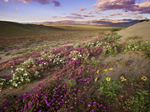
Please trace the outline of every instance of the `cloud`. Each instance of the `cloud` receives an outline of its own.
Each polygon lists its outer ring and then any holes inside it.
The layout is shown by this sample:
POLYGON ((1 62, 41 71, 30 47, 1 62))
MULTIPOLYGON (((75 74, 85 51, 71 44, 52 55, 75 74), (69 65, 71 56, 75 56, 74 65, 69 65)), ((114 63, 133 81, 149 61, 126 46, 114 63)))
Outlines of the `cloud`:
POLYGON ((148 13, 150 14, 150 1, 145 1, 145 2, 137 4, 136 3, 133 9, 133 11, 139 11, 141 14, 148 13))
POLYGON ((60 7, 61 6, 60 2, 58 2, 55 0, 11 0, 14 1, 22 1, 24 3, 28 4, 32 1, 35 2, 35 1, 40 3, 41 4, 46 5, 44 4, 49 4, 51 2, 55 5, 53 6, 60 7))
POLYGON ((76 13, 71 13, 69 14, 75 17, 82 17, 80 18, 87 17, 96 17, 94 15, 84 14, 84 15, 76 13))
POLYGON ((14 10, 22 10, 16 6, 15 8, 14 6, 14 10))
POLYGON ((130 15, 128 14, 122 14, 123 17, 130 17, 130 15))
POLYGON ((133 15, 135 16, 131 16, 131 18, 141 19, 145 17, 142 15, 133 15))
POLYGON ((103 18, 110 18, 110 16, 100 16, 103 18))
POLYGON ((58 2, 55 0, 50 0, 51 2, 55 4, 55 6, 60 7, 61 6, 60 2, 58 2))
POLYGON ((82 15, 80 16, 87 17, 96 17, 93 15, 82 15))
MULTIPOLYGON (((70 16, 60 16, 61 18, 72 19, 83 19, 87 17, 96 17, 93 15, 84 14, 82 15, 83 14, 74 13, 70 13, 70 16)), ((54 16, 53 15, 53 17, 54 17, 54 16)))
POLYGON ((70 15, 77 16, 81 16, 81 14, 75 13, 70 13, 70 15))
POLYGON ((141 14, 138 12, 132 12, 130 13, 126 13, 122 14, 123 17, 127 17, 131 18, 140 19, 144 18, 143 14, 141 14))
POLYGON ((89 14, 92 14, 92 11, 88 11, 85 13, 89 14))
POLYGON ((102 14, 98 11, 100 10, 97 10, 93 12, 96 14, 102 14))
POLYGON ((52 16, 52 18, 58 18, 58 16, 52 16))
POLYGON ((81 17, 70 16, 61 16, 61 18, 74 19, 85 19, 81 17))
POLYGON ((80 12, 86 10, 85 6, 84 8, 79 8, 78 11, 80 12))
POLYGON ((3 2, 9 2, 9 0, 3 0, 3 2))
POLYGON ((113 16, 122 15, 121 13, 117 12, 113 12, 109 14, 111 15, 109 16, 113 16))
POLYGON ((95 10, 105 11, 110 10, 114 10, 121 9, 125 11, 125 12, 130 11, 139 11, 141 13, 150 13, 150 1, 146 0, 145 0, 141 3, 135 3, 136 0, 97 0, 97 3, 92 6, 96 8, 95 10))

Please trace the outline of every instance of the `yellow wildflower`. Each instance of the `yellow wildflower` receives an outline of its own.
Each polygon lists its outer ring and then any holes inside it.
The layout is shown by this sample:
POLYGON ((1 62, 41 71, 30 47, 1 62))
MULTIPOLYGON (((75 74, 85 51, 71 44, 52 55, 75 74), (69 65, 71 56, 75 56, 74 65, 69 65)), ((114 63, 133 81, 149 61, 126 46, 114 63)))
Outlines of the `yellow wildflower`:
POLYGON ((112 79, 109 77, 107 77, 106 80, 109 81, 112 79))
POLYGON ((99 72, 99 70, 97 70, 97 75, 99 72))
POLYGON ((123 75, 122 77, 121 75, 120 79, 124 79, 123 75))
POLYGON ((146 82, 147 78, 146 76, 142 76, 141 78, 144 82, 145 80, 146 82))
POLYGON ((114 70, 112 69, 114 68, 109 68, 110 71, 114 70))
POLYGON ((96 82, 98 78, 96 76, 95 81, 96 82))
POLYGON ((109 70, 105 69, 103 70, 106 72, 109 70))
POLYGON ((125 81, 127 80, 123 77, 125 76, 121 76, 120 79, 123 79, 120 81, 125 81))
POLYGON ((126 81, 125 77, 124 79, 120 80, 122 81, 126 81))

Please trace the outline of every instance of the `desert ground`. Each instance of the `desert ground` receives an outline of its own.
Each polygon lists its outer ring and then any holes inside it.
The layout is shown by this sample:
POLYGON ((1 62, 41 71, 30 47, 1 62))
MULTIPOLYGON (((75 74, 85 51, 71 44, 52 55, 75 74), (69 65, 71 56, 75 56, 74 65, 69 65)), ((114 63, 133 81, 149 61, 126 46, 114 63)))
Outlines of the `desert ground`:
POLYGON ((13 23, 1 22, 0 24, 5 26, 5 29, 0 29, 2 33, 0 49, 0 107, 2 112, 18 111, 38 111, 42 112, 46 111, 65 112, 70 112, 74 111, 79 112, 83 111, 88 112, 108 111, 117 112, 146 112, 150 111, 150 50, 150 21, 144 21, 126 28, 118 27, 109 27, 73 25, 55 25, 51 26, 47 25, 22 25, 13 23), (7 30, 8 26, 12 30, 7 30))

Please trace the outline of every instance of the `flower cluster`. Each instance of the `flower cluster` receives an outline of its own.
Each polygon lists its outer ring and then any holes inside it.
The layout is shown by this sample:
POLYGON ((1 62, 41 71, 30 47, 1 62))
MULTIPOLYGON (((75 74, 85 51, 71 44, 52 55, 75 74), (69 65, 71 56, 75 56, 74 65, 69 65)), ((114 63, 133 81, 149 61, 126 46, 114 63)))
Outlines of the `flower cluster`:
POLYGON ((83 44, 81 42, 77 42, 79 43, 74 44, 73 48, 77 48, 82 46, 83 44))
POLYGON ((77 60, 81 58, 82 58, 82 56, 79 51, 74 51, 70 52, 70 53, 69 57, 73 59, 71 60, 77 60))
POLYGON ((126 79, 122 76, 120 77, 121 81, 126 81, 126 79))
POLYGON ((34 68, 35 67, 35 63, 36 63, 34 59, 33 58, 29 58, 29 59, 25 61, 21 64, 20 63, 20 67, 19 65, 15 70, 12 70, 12 75, 13 73, 12 78, 13 79, 10 79, 7 83, 10 87, 11 88, 16 87, 22 83, 29 82, 30 82, 32 76, 31 73, 34 74, 36 75, 34 76, 38 76, 39 75, 38 71, 33 71, 32 69, 28 69, 32 67, 34 68))
POLYGON ((68 60, 64 57, 61 58, 60 55, 53 55, 55 56, 51 59, 50 57, 50 60, 52 60, 52 62, 58 65, 61 64, 65 64, 67 61, 68 60))
POLYGON ((148 41, 146 43, 148 44, 129 44, 125 46, 126 47, 122 49, 125 51, 144 51, 142 50, 146 51, 146 50, 150 51, 150 47, 148 41))

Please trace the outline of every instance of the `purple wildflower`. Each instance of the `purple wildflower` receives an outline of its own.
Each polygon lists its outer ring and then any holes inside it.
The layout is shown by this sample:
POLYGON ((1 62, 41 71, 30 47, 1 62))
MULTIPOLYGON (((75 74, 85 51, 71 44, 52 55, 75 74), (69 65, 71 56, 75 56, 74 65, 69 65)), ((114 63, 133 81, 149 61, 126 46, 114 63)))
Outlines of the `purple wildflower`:
POLYGON ((88 107, 91 107, 91 104, 88 104, 88 107))

